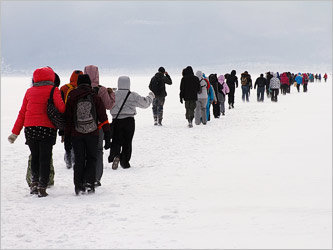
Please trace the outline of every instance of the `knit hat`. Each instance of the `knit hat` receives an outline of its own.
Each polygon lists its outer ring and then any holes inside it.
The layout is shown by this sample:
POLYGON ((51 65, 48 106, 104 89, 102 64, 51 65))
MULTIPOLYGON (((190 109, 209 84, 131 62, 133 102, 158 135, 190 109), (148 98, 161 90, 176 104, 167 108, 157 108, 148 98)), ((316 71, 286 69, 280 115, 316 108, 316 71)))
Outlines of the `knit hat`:
POLYGON ((43 67, 35 70, 33 74, 33 82, 36 83, 43 81, 49 81, 54 82, 55 78, 55 74, 52 68, 48 67, 43 67))
POLYGON ((158 72, 163 73, 165 73, 165 68, 164 67, 160 67, 158 70, 158 72))
POLYGON ((84 84, 91 85, 91 81, 89 75, 87 74, 83 74, 78 76, 77 84, 79 85, 84 84))

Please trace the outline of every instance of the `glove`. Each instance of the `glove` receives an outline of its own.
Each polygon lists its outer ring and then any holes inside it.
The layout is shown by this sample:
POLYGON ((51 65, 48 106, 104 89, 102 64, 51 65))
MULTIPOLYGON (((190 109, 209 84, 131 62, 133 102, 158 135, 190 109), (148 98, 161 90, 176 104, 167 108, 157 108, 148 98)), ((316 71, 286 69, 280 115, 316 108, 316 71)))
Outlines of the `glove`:
POLYGON ((8 140, 11 144, 14 143, 18 136, 19 135, 13 134, 11 134, 8 138, 8 140))
POLYGON ((106 131, 108 132, 104 132, 104 140, 105 142, 104 149, 106 149, 106 150, 110 148, 111 146, 111 136, 110 131, 106 131))
POLYGON ((153 100, 155 98, 155 94, 152 92, 151 93, 150 91, 149 96, 151 96, 153 100))
POLYGON ((183 100, 184 99, 180 98, 180 101, 183 105, 183 100))

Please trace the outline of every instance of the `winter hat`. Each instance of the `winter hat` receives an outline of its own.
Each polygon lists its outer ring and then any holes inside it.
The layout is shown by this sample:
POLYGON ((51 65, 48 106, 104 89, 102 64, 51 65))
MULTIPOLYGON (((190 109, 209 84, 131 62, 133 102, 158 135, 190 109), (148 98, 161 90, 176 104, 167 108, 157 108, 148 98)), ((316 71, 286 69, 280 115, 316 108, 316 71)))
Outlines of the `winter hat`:
POLYGON ((202 71, 198 71, 197 70, 196 75, 200 80, 203 76, 203 75, 202 71))
POLYGON ((118 87, 119 91, 121 89, 128 89, 129 91, 130 87, 130 78, 127 76, 120 76, 118 79, 118 87))
POLYGON ((83 74, 78 76, 77 85, 85 84, 87 85, 91 85, 91 81, 89 75, 87 74, 83 74))
POLYGON ((160 67, 158 70, 158 72, 163 73, 165 73, 165 68, 164 67, 160 67))
POLYGON ((55 74, 52 68, 48 67, 43 67, 35 70, 33 74, 33 82, 36 83, 43 81, 49 81, 54 82, 55 78, 55 74))

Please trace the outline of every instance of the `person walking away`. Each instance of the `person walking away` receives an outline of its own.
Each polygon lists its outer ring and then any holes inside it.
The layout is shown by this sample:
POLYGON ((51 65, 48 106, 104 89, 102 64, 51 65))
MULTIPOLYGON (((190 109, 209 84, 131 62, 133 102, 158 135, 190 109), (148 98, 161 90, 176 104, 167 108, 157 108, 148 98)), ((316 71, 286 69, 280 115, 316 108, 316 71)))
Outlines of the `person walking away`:
POLYGON ((224 75, 220 75, 218 78, 218 89, 217 94, 218 98, 220 101, 220 111, 223 117, 225 114, 225 96, 230 93, 230 91, 229 86, 225 83, 225 79, 224 75))
POLYGON ((270 72, 268 72, 266 73, 267 85, 266 90, 267 98, 270 98, 271 93, 270 92, 269 85, 270 81, 273 76, 274 75, 270 72))
POLYGON ((319 82, 321 82, 321 74, 319 72, 318 77, 319 82))
POLYGON ((167 95, 165 84, 172 85, 172 81, 170 75, 166 72, 164 67, 160 67, 157 72, 152 78, 149 85, 149 89, 154 93, 155 97, 153 101, 152 110, 153 111, 154 123, 155 127, 157 125, 162 126, 163 112, 163 107, 165 102, 165 98, 167 95))
POLYGON ((207 85, 208 97, 206 105, 206 114, 207 118, 206 116, 207 121, 210 121, 210 108, 211 104, 216 103, 217 103, 217 98, 215 92, 213 88, 207 79, 206 78, 204 79, 207 83, 207 85))
MULTIPOLYGON (((112 89, 111 87, 107 88, 99 84, 99 71, 97 66, 93 65, 89 65, 84 68, 84 74, 88 74, 90 78, 92 87, 99 97, 101 98, 104 105, 105 109, 110 110, 113 108, 115 101, 115 94, 112 89)), ((104 134, 102 129, 99 129, 98 153, 97 159, 96 170, 96 180, 95 184, 97 187, 102 185, 101 184, 101 180, 103 173, 104 164, 103 163, 103 144, 104 134)))
POLYGON ((280 85, 280 81, 277 77, 277 74, 275 73, 273 73, 273 76, 270 81, 271 96, 271 100, 272 102, 276 102, 278 101, 277 97, 279 93, 280 85))
POLYGON ((50 97, 51 90, 54 88, 53 99, 54 104, 58 111, 62 113, 65 111, 65 106, 58 88, 54 86, 55 74, 51 67, 43 67, 35 70, 33 74, 33 86, 26 91, 23 102, 11 134, 8 138, 10 143, 14 143, 23 127, 25 127, 24 131, 27 145, 28 145, 31 152, 31 164, 32 182, 30 188, 30 194, 38 194, 38 197, 44 197, 48 195, 46 191, 48 185, 50 172, 50 164, 53 146, 56 142, 56 128, 47 116, 47 104, 50 97))
POLYGON ((251 85, 252 87, 252 81, 250 76, 246 70, 245 72, 241 74, 241 78, 242 92, 242 97, 243 103, 246 99, 246 102, 249 102, 249 90, 251 85))
POLYGON ((207 117, 206 112, 208 96, 207 87, 207 83, 203 77, 203 75, 202 71, 197 71, 196 74, 197 78, 199 79, 200 87, 201 88, 198 94, 197 95, 196 107, 194 112, 195 116, 195 123, 196 125, 200 125, 202 121, 203 126, 204 125, 206 125, 207 121, 207 117))
POLYGON ((284 95, 286 95, 288 88, 289 83, 289 79, 286 72, 282 73, 280 78, 282 93, 284 95))
POLYGON ((226 81, 230 91, 229 90, 228 99, 229 109, 234 108, 234 104, 235 88, 238 88, 238 79, 236 75, 236 71, 234 70, 232 70, 230 75, 227 78, 226 76, 227 81, 226 81))
POLYGON ((327 81, 327 77, 328 77, 326 72, 323 77, 325 82, 327 81))
POLYGON ((217 101, 213 103, 213 112, 214 118, 219 118, 220 116, 221 111, 220 110, 220 100, 218 94, 218 88, 219 84, 217 76, 217 74, 210 74, 209 77, 209 81, 213 88, 216 95, 217 101))
POLYGON ((180 101, 183 105, 183 101, 185 101, 185 106, 186 112, 185 116, 188 121, 188 127, 192 129, 193 125, 192 122, 194 118, 194 111, 196 107, 196 102, 198 99, 198 94, 201 90, 202 89, 200 83, 199 78, 195 76, 193 70, 191 66, 189 66, 184 69, 183 70, 182 74, 183 76, 181 80, 180 87, 180 101))
POLYGON ((72 143, 75 157, 74 170, 74 187, 75 193, 77 196, 86 192, 91 193, 95 193, 96 168, 98 153, 99 133, 98 129, 100 128, 104 130, 105 149, 110 148, 110 142, 111 138, 110 131, 110 127, 103 101, 101 99, 92 88, 89 74, 78 75, 77 88, 71 91, 67 97, 66 110, 65 115, 66 119, 65 136, 70 136, 72 139, 72 143))
POLYGON ((114 106, 111 110, 111 114, 113 119, 112 123, 114 127, 113 137, 111 145, 110 154, 108 158, 108 162, 113 162, 112 169, 117 169, 120 161, 121 167, 125 169, 130 168, 130 161, 132 153, 132 142, 135 130, 135 121, 134 116, 137 114, 136 109, 137 107, 142 108, 148 108, 153 101, 155 96, 153 92, 151 92, 145 97, 139 95, 138 93, 130 91, 130 78, 127 76, 120 76, 118 79, 118 89, 115 93, 115 99, 116 101, 114 106))
POLYGON ((260 74, 260 77, 257 78, 254 85, 254 88, 255 90, 258 85, 257 94, 257 102, 264 102, 265 87, 267 86, 267 81, 264 77, 263 74, 260 74))
POLYGON ((303 92, 307 92, 307 87, 309 79, 307 74, 305 72, 303 75, 303 82, 302 80, 303 88, 303 92))
POLYGON ((298 73, 298 74, 295 79, 295 80, 297 84, 296 86, 297 88, 298 93, 300 90, 300 84, 302 84, 303 80, 302 75, 301 77, 301 73, 298 73))
MULTIPOLYGON (((66 138, 64 135, 64 131, 59 131, 59 135, 63 136, 61 141, 64 142, 64 147, 65 151, 64 160, 67 168, 69 169, 73 167, 74 163, 74 151, 72 145, 71 138, 67 136, 66 138)), ((70 79, 70 83, 63 85, 60 89, 61 94, 65 104, 67 103, 67 99, 69 92, 77 87, 77 82, 78 76, 83 74, 84 73, 80 70, 74 70, 71 75, 70 79)))

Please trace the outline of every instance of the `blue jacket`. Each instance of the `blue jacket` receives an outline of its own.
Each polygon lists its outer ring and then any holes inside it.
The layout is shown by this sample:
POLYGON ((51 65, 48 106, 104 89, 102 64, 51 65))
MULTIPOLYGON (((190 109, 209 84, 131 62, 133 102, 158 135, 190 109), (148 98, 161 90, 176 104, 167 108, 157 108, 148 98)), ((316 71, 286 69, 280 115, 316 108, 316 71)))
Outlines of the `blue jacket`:
POLYGON ((303 79, 302 78, 299 74, 295 79, 295 80, 299 86, 300 83, 301 84, 303 79))

